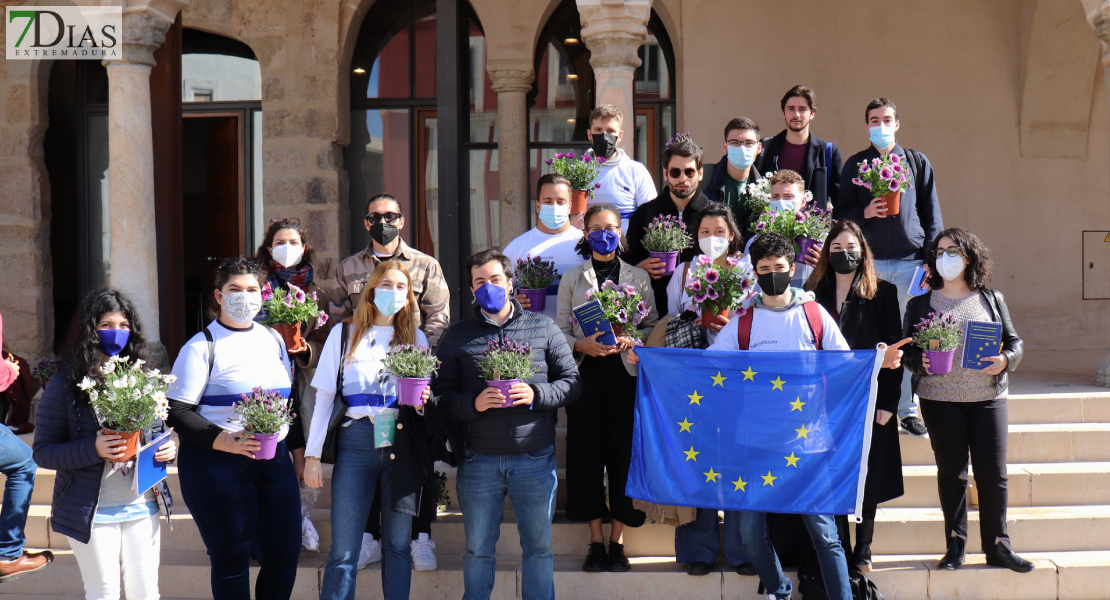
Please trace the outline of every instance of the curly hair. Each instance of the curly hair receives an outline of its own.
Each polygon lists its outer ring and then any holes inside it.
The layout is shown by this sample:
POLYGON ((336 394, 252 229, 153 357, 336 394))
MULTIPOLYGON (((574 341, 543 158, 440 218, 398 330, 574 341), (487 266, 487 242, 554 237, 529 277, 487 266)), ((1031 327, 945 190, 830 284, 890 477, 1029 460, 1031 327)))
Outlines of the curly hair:
MULTIPOLYGON (((608 204, 598 204, 588 208, 583 219, 584 228, 588 228, 590 222, 595 214, 602 212, 608 212, 616 216, 619 223, 621 219, 619 210, 612 205, 608 204)), ((581 256, 587 259, 591 257, 593 251, 588 242, 588 236, 584 233, 577 243, 574 249, 581 256)), ((628 244, 622 230, 619 240, 618 252, 620 253, 624 251, 628 248, 628 244)))
POLYGON ((665 147, 663 154, 663 159, 662 164, 665 169, 669 167, 671 159, 675 156, 686 158, 692 158, 695 162, 697 169, 701 169, 703 165, 703 151, 701 147, 695 143, 689 133, 680 133, 670 140, 665 147))
MULTIPOLYGON (((244 257, 232 257, 224 260, 222 264, 216 268, 214 285, 216 290, 221 290, 232 277, 240 275, 251 275, 255 277, 260 287, 266 279, 262 266, 255 259, 244 257)), ((218 319, 221 309, 220 305, 216 303, 213 293, 208 310, 209 319, 218 319)))
POLYGON ((805 185, 803 177, 798 173, 792 170, 787 169, 783 169, 773 173, 769 179, 769 185, 772 186, 778 184, 796 184, 801 185, 804 189, 805 185))
POLYGON ((939 274, 936 264, 936 253, 941 239, 947 237, 962 251, 967 263, 963 273, 964 278, 969 288, 973 290, 984 288, 991 278, 993 271, 993 263, 990 250, 985 246, 975 234, 963 228, 950 228, 940 232, 933 241, 926 257, 926 263, 930 274, 928 282, 932 290, 938 290, 944 288, 945 280, 939 274))
POLYGON ((695 234, 700 229, 702 221, 706 218, 721 218, 725 220, 727 229, 733 238, 728 247, 727 254, 732 255, 742 251, 744 243, 744 239, 736 223, 733 213, 726 205, 714 202, 700 210, 693 218, 694 228, 695 234))
POLYGON ((309 244, 306 230, 299 219, 293 218, 282 218, 271 223, 263 240, 257 250, 255 258, 268 277, 273 258, 270 251, 277 233, 282 230, 293 230, 299 235, 303 251, 300 265, 313 265, 315 256, 313 247, 309 244))
POLYGON ((793 263, 795 257, 794 242, 777 233, 769 232, 758 236, 749 249, 751 262, 753 269, 757 268, 758 263, 765 259, 772 259, 785 258, 788 263, 793 263))
POLYGON ((74 318, 71 322, 63 355, 69 369, 68 373, 69 383, 76 384, 87 376, 95 379, 106 358, 97 332, 97 325, 105 313, 121 312, 128 322, 130 329, 129 339, 119 355, 147 360, 147 349, 142 327, 134 303, 123 293, 110 287, 102 287, 88 293, 81 302, 74 318))

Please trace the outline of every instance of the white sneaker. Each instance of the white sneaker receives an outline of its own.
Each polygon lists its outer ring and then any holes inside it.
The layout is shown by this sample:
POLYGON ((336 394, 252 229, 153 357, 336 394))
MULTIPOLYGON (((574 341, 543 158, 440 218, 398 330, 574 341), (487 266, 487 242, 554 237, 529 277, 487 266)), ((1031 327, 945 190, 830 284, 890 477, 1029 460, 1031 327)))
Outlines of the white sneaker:
POLYGON ((373 538, 370 534, 364 533, 363 539, 357 564, 358 569, 364 569, 370 564, 378 562, 382 560, 381 547, 381 543, 373 538))
POLYGON ((310 518, 306 516, 302 518, 302 546, 307 550, 315 552, 319 552, 319 535, 310 518))
POLYGON ((417 540, 411 542, 411 551, 414 570, 419 571, 433 571, 437 569, 437 561, 433 550, 436 546, 426 533, 420 533, 417 540))

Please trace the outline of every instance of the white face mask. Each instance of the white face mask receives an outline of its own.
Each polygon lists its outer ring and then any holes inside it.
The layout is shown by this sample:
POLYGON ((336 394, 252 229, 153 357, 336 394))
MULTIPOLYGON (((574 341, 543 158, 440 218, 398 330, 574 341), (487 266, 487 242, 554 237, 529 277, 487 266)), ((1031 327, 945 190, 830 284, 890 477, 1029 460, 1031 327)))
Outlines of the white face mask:
POLYGON ((798 203, 797 199, 778 199, 780 200, 771 199, 769 202, 769 208, 773 211, 781 211, 786 210, 796 212, 798 203))
POLYGON ((232 321, 240 323, 250 323, 260 311, 262 306, 261 292, 231 292, 223 295, 224 301, 223 306, 223 310, 232 321))
POLYGON ((704 254, 715 260, 726 253, 730 242, 727 238, 718 236, 711 236, 699 239, 699 246, 703 254, 704 254))
POLYGON ((283 244, 273 248, 271 253, 274 260, 286 268, 291 268, 299 263, 303 255, 303 247, 299 245, 283 244))
POLYGON ((966 266, 966 259, 961 256, 951 256, 947 254, 943 254, 940 258, 938 258, 936 263, 938 272, 944 280, 951 281, 961 276, 966 266))

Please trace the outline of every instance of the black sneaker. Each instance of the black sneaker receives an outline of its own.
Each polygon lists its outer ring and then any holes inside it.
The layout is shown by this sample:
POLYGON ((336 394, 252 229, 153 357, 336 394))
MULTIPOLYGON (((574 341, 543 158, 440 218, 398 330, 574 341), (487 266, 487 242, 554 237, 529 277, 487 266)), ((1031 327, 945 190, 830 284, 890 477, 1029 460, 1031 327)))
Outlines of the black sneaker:
POLYGON ((910 416, 901 419, 901 428, 911 435, 917 437, 928 437, 928 430, 917 416, 910 416))
POLYGON ((758 574, 752 562, 745 562, 736 566, 735 569, 738 575, 747 576, 757 576, 758 574))
POLYGON ((609 544, 608 561, 608 571, 613 572, 626 572, 630 570, 630 563, 624 552, 624 545, 610 540, 609 544))
POLYGON ((695 561, 686 564, 686 570, 688 575, 695 576, 704 576, 709 574, 712 569, 712 565, 704 562, 695 561))
POLYGON ((583 566, 583 571, 592 573, 604 572, 608 570, 608 558, 606 554, 604 543, 590 543, 588 553, 583 566))

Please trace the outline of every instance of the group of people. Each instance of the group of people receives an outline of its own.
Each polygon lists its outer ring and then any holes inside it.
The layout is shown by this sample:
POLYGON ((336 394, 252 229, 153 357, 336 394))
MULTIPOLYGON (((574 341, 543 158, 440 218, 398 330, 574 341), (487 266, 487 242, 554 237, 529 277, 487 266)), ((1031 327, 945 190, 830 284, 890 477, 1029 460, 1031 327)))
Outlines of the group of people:
MULTIPOLYGON (((664 187, 657 197, 647 169, 619 150, 624 117, 614 106, 600 106, 590 114, 591 155, 605 158, 594 197, 584 214, 570 214, 571 184, 557 173, 541 176, 536 189, 536 226, 499 250, 484 250, 467 258, 463 275, 474 308, 451 323, 448 288, 437 260, 404 243, 402 203, 385 193, 368 199, 365 220, 371 245, 340 263, 330 291, 315 288, 311 242, 296 218, 272 221, 256 257, 229 259, 217 268, 209 324, 180 350, 172 369, 167 423, 181 438, 158 449, 157 461, 177 461, 182 494, 210 555, 213 598, 249 599, 251 558, 261 566, 254 589, 257 598, 288 598, 293 590, 302 535, 299 485, 321 488, 324 460, 334 464, 331 476, 331 547, 324 571, 321 599, 354 599, 357 570, 381 559, 384 598, 409 598, 412 570, 436 569, 429 524, 435 517, 435 460, 458 466, 456 490, 465 528, 464 600, 490 598, 495 582, 496 552, 506 495, 511 500, 523 553, 521 587, 525 598, 555 597, 551 538, 558 483, 555 443, 559 408, 567 409, 566 517, 589 527, 584 571, 630 571, 622 533, 647 521, 643 505, 624 494, 631 459, 639 340, 624 331, 612 346, 583 331, 572 311, 603 287, 614 285, 641 295, 644 310, 637 328, 646 339, 667 320, 698 311, 684 285, 688 265, 698 257, 751 270, 758 290, 744 316, 722 317, 706 329, 704 346, 714 350, 833 350, 887 348, 878 393, 861 521, 853 548, 844 515, 802 516, 830 599, 851 599, 850 572, 869 569, 877 505, 903 494, 898 424, 910 434, 932 436, 948 549, 939 566, 959 569, 967 540, 967 480, 969 451, 979 492, 981 534, 988 563, 1024 572, 1033 566, 1012 552, 1006 530, 1006 374, 1019 363, 1023 351, 1001 294, 985 287, 991 276, 991 253, 972 232, 944 227, 928 158, 896 144, 897 108, 885 97, 868 103, 865 115, 870 146, 843 162, 839 148, 809 133, 817 106, 813 91, 797 85, 781 100, 787 130, 765 140, 753 119, 738 117, 725 125, 722 158, 704 182, 703 151, 687 135, 667 146, 663 158, 664 187), (922 350, 906 343, 921 316, 945 310, 961 324, 983 319, 1003 324, 1002 348, 986 369, 933 374, 922 350), (746 198, 748 186, 770 173, 770 201, 776 209, 802 210, 809 196, 839 218, 822 245, 796 263, 793 241, 771 232, 750 238, 755 215, 746 198), (292 353, 273 330, 259 322, 263 293, 292 285, 315 292, 325 323, 292 353), (292 397, 299 418, 283 430, 274 459, 255 460, 260 443, 237 422, 231 403, 257 386, 292 397), (897 216, 887 215, 884 202, 850 182, 860 161, 894 153, 911 161, 914 181, 897 216), (397 380, 384 369, 389 349, 412 343, 432 348, 441 363, 419 407, 399 404, 397 380), (492 342, 527 344, 535 374, 503 391, 488 385, 477 364, 492 342), (659 215, 680 216, 694 239, 671 276, 643 247, 645 226, 659 215), (552 260, 561 276, 544 311, 536 313, 514 282, 515 259, 533 256, 552 260), (909 300, 909 277, 919 265, 928 269, 928 292, 909 300)), ((133 304, 117 290, 100 289, 86 297, 74 322, 62 368, 49 382, 38 410, 34 461, 58 471, 51 525, 71 541, 90 598, 118 598, 121 572, 129 598, 156 594, 160 515, 173 505, 165 485, 139 495, 112 462, 121 440, 102 432, 78 383, 114 355, 145 357, 143 331, 133 304)), ((676 559, 690 575, 707 575, 722 547, 729 567, 756 576, 773 599, 791 597, 775 545, 774 515, 700 509, 675 530, 676 559)))

